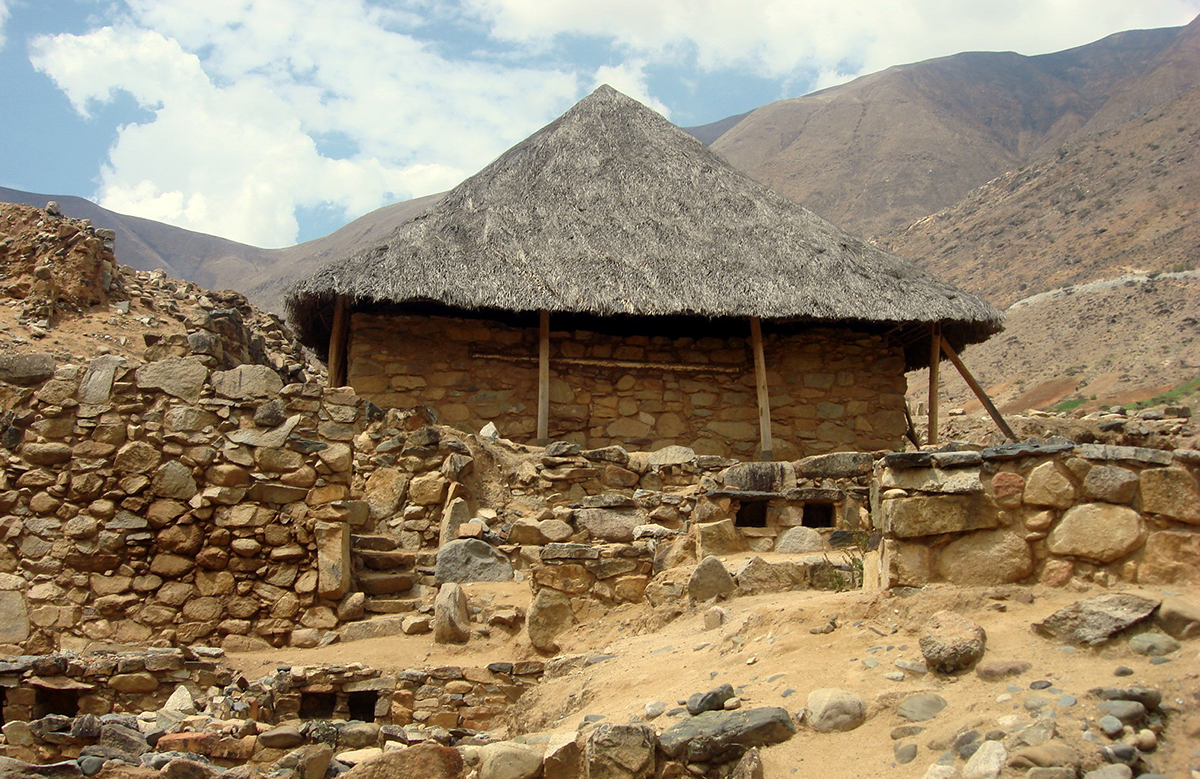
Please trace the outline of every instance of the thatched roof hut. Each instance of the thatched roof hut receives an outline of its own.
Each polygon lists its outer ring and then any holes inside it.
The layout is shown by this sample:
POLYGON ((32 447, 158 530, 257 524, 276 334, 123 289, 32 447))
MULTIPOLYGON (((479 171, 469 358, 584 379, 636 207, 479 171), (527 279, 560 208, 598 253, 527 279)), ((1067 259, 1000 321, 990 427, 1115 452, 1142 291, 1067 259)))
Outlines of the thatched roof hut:
POLYGON ((303 342, 326 354, 339 305, 352 310, 381 304, 462 311, 543 312, 610 317, 738 319, 777 324, 831 324, 883 333, 902 346, 907 368, 929 365, 932 324, 954 348, 983 340, 1002 329, 1002 315, 983 300, 849 234, 754 181, 654 111, 605 85, 455 188, 431 208, 395 230, 385 242, 328 265, 288 292, 286 306, 303 342))
MULTIPOLYGON (((653 110, 604 85, 455 188, 433 207, 397 229, 384 243, 331 264, 295 286, 288 295, 287 308, 304 342, 324 351, 328 340, 334 300, 440 303, 457 308, 590 313, 602 315, 696 316, 902 324, 942 323, 943 334, 956 348, 983 340, 1001 329, 1002 315, 985 301, 849 234, 753 180, 653 110)), ((928 348, 911 349, 910 367, 928 363, 928 348)))

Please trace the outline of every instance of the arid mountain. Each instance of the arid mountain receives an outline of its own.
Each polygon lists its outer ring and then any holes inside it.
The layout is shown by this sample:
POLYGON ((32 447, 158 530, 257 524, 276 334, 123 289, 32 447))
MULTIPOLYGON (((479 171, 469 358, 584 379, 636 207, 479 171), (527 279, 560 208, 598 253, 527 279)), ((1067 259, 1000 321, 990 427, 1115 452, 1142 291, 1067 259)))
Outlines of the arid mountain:
POLYGON ((1031 57, 1010 53, 968 53, 897 67, 803 97, 773 103, 753 111, 711 144, 737 167, 848 230, 869 236, 890 233, 921 217, 951 205, 987 181, 1061 145, 1083 129, 1130 77, 1143 75, 1181 36, 1181 28, 1119 33, 1092 44, 1062 52, 1031 57))
POLYGON ((922 219, 884 243, 899 255, 911 258, 939 276, 985 296, 996 305, 1005 306, 1038 292, 1132 273, 1190 269, 1200 260, 1200 107, 1200 87, 1195 87, 1129 122, 1058 148, 1056 152, 996 178, 952 207, 922 219))
POLYGON ((81 197, 30 193, 0 187, 0 201, 43 207, 50 201, 58 202, 64 214, 73 218, 90 220, 95 227, 115 230, 118 261, 140 270, 164 269, 172 277, 193 282, 209 289, 240 288, 241 280, 273 264, 277 260, 275 252, 184 229, 147 219, 115 213, 81 197))
POLYGON ((399 203, 376 210, 322 238, 282 249, 264 249, 138 217, 119 214, 80 197, 37 194, 0 187, 0 201, 43 207, 50 201, 58 202, 64 214, 73 218, 90 220, 95 227, 114 229, 118 261, 139 270, 163 269, 172 277, 192 282, 210 289, 234 289, 245 293, 260 307, 282 314, 280 293, 288 284, 334 257, 379 240, 398 225, 425 209, 441 196, 435 195, 399 203))

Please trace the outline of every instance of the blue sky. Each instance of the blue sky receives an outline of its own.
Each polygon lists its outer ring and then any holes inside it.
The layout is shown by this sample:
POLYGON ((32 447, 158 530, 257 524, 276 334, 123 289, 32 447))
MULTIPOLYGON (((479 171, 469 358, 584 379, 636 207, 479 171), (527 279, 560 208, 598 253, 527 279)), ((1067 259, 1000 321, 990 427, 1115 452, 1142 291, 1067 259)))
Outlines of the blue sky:
POLYGON ((1200 13, 1200 0, 1013 0, 979 3, 943 0, 203 0, 0 0, 0 145, 0 185, 33 192, 89 197, 107 208, 270 248, 319 237, 376 207, 449 188, 559 114, 600 83, 608 83, 659 110, 680 126, 703 124, 890 66, 970 50, 1010 50, 1032 55, 1082 45, 1118 30, 1183 25, 1200 13))

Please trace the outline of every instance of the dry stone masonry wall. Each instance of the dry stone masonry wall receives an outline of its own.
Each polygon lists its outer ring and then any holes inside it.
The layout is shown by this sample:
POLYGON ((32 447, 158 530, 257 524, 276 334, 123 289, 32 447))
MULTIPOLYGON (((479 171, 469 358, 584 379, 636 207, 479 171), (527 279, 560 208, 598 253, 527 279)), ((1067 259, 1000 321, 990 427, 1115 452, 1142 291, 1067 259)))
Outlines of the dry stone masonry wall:
MULTIPOLYGON (((753 459, 759 442, 754 371, 747 338, 619 336, 580 330, 551 333, 550 437, 596 448, 615 444, 651 451, 671 445, 686 445, 701 454, 753 459), (628 367, 637 363, 651 364, 645 368, 628 367)), ((491 421, 508 439, 527 440, 534 438, 537 402, 537 327, 520 328, 492 321, 356 313, 352 318, 348 381, 363 396, 384 407, 405 408, 422 405, 434 408, 440 423, 477 431, 491 421)), ((816 328, 797 334, 768 334, 765 339, 775 456, 784 459, 849 448, 868 451, 900 444, 905 433, 903 359, 898 348, 887 346, 881 338, 848 331, 816 328)))
POLYGON ((941 580, 964 586, 1036 581, 1059 587, 1077 578, 1107 586, 1119 583, 1200 585, 1195 562, 1200 552, 1200 450, 1163 450, 1058 441, 1042 444, 1018 443, 976 451, 898 453, 884 456, 877 465, 874 501, 875 526, 887 537, 881 549, 867 562, 871 587, 917 586, 941 580))

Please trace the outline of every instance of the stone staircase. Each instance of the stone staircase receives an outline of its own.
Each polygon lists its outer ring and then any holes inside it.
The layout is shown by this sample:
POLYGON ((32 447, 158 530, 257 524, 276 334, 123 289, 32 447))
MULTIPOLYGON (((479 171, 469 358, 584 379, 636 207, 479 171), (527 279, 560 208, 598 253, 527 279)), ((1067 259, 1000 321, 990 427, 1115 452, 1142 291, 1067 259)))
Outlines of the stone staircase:
POLYGON ((422 605, 422 599, 432 582, 432 577, 424 572, 431 567, 430 554, 400 549, 397 539, 383 535, 352 535, 351 540, 351 556, 356 587, 366 595, 365 610, 372 614, 398 614, 414 611, 422 605))

